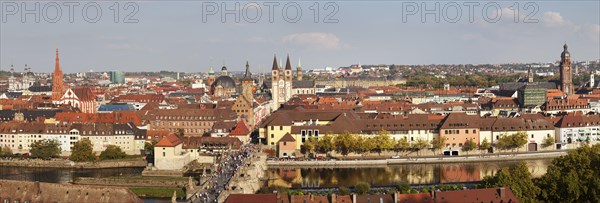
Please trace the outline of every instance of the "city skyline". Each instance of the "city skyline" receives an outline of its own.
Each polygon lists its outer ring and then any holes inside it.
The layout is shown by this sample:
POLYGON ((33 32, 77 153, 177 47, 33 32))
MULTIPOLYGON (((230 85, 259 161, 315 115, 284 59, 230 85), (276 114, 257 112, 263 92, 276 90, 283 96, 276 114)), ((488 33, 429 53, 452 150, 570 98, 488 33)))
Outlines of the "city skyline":
MULTIPOLYGON (((166 5, 160 2, 139 2, 138 23, 113 23, 109 10, 110 4, 100 3, 105 12, 103 18, 98 23, 88 23, 76 16, 73 24, 63 19, 57 23, 39 22, 22 22, 15 16, 4 16, 0 33, 0 67, 4 70, 9 70, 11 64, 18 68, 28 64, 34 72, 51 72, 54 67, 53 51, 57 48, 61 49, 63 72, 68 73, 90 71, 130 70, 135 72, 140 70, 155 71, 166 70, 192 72, 207 72, 211 64, 216 70, 224 64, 232 71, 243 71, 246 60, 250 61, 253 72, 268 71, 273 54, 280 56, 290 55, 294 62, 301 58, 305 70, 354 64, 395 64, 414 65, 423 64, 484 64, 557 62, 560 58, 557 52, 565 42, 569 44, 575 61, 597 60, 600 56, 600 14, 594 10, 600 3, 592 1, 564 2, 534 2, 539 9, 534 16, 538 23, 524 23, 526 12, 523 1, 519 6, 521 12, 517 15, 509 8, 514 2, 498 2, 503 14, 497 23, 486 22, 480 15, 474 15, 474 21, 470 22, 464 7, 461 19, 454 23, 447 22, 446 15, 440 16, 441 22, 436 24, 434 15, 426 15, 424 20, 418 14, 404 17, 401 11, 403 4, 392 2, 336 2, 339 11, 335 16, 337 23, 312 22, 311 2, 300 2, 304 18, 296 23, 288 23, 279 15, 275 15, 273 23, 267 22, 265 13, 261 22, 250 23, 243 19, 237 24, 231 16, 227 16, 224 24, 219 17, 209 16, 203 23, 202 2, 186 2, 166 5), (376 13, 369 13, 371 17, 366 19, 353 14, 369 8, 382 10, 376 13), (519 23, 513 22, 514 15, 519 17, 519 23)), ((481 13, 481 4, 474 13, 481 13)), ((446 7, 448 2, 437 2, 446 7)), ((238 2, 243 6, 249 2, 238 2)), ((422 2, 416 2, 419 7, 422 2)))

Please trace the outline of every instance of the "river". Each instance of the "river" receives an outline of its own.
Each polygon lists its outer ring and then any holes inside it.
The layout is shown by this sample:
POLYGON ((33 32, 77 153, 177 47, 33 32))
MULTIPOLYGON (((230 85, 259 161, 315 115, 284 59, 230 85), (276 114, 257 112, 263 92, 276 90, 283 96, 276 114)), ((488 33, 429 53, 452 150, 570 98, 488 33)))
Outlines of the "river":
MULTIPOLYGON (((347 187, 353 186, 360 182, 367 182, 374 186, 391 186, 396 185, 402 182, 407 182, 413 185, 421 185, 454 183, 477 182, 481 180, 486 176, 495 174, 500 168, 514 165, 520 161, 506 161, 502 162, 483 162, 461 163, 425 164, 416 164, 398 165, 364 168, 360 167, 356 168, 305 168, 291 167, 269 168, 267 186, 277 186, 289 188, 323 188, 344 186, 347 187)), ((540 159, 536 160, 528 160, 524 161, 527 165, 533 177, 539 177, 546 173, 547 168, 551 163, 551 159, 540 159)))

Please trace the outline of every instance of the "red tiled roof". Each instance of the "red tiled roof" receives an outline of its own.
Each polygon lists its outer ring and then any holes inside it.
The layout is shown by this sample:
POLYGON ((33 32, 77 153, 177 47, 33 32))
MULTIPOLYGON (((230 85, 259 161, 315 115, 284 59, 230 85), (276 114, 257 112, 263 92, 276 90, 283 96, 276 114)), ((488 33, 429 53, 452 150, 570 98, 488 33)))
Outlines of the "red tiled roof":
POLYGON ((398 194, 398 203, 433 203, 433 200, 430 193, 419 193, 415 194, 398 194))
POLYGON ((521 201, 518 200, 510 188, 486 188, 484 189, 460 190, 456 191, 452 191, 436 192, 435 197, 435 201, 439 203, 462 202, 484 202, 489 203, 510 202, 517 203, 521 201))
POLYGON ((160 140, 155 146, 158 147, 174 147, 182 143, 182 141, 177 135, 173 134, 169 134, 168 136, 160 140))
POLYGON ((246 136, 250 134, 251 133, 251 129, 250 128, 245 120, 246 119, 240 119, 237 123, 233 130, 230 133, 230 135, 235 136, 246 136))
POLYGON ((225 201, 225 203, 276 203, 277 201, 277 195, 275 194, 230 194, 225 201))

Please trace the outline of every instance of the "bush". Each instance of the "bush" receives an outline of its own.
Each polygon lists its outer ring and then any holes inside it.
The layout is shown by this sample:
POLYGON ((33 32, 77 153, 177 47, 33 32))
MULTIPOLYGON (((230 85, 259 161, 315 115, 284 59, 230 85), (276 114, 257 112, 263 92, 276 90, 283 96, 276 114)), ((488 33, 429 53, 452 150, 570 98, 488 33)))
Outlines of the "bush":
POLYGON ((339 188, 339 195, 349 195, 350 193, 350 189, 346 187, 343 187, 343 186, 339 188))
POLYGON ((365 182, 360 182, 355 186, 355 190, 357 194, 362 195, 366 194, 370 191, 371 187, 370 184, 369 184, 365 182))
POLYGON ((4 146, 0 151, 0 157, 8 157, 13 155, 12 151, 8 146, 4 146))
POLYGON ((109 145, 105 150, 101 152, 100 157, 101 160, 116 159, 122 159, 127 157, 127 154, 121 150, 121 148, 117 146, 113 145, 109 145))
POLYGON ((398 192, 400 192, 402 194, 408 194, 411 189, 410 185, 409 185, 405 182, 403 182, 399 184, 396 187, 398 192))

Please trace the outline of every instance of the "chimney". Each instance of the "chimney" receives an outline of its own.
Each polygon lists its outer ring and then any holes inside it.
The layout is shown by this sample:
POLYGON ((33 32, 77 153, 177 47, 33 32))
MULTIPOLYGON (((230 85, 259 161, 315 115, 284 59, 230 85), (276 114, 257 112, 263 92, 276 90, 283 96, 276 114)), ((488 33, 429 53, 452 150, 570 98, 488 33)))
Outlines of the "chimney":
POLYGON ((398 192, 394 192, 393 195, 393 201, 394 203, 398 203, 399 199, 398 198, 398 192))
POLYGON ((432 188, 430 192, 431 193, 431 197, 432 201, 435 201, 436 198, 435 197, 436 193, 435 188, 432 188))
POLYGON ((337 195, 334 193, 332 193, 331 196, 331 203, 337 203, 337 195))
POLYGON ((505 188, 503 187, 501 187, 497 190, 499 190, 499 196, 502 201, 504 199, 506 195, 505 194, 505 188))
POLYGON ((351 193, 352 203, 356 203, 357 202, 356 199, 356 194, 352 193, 352 195, 351 193))

